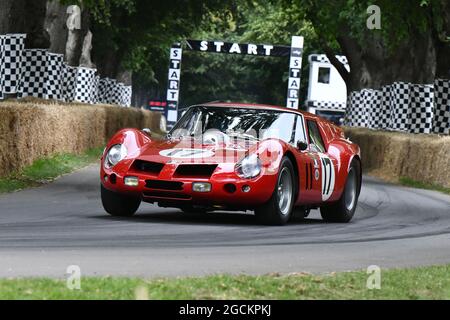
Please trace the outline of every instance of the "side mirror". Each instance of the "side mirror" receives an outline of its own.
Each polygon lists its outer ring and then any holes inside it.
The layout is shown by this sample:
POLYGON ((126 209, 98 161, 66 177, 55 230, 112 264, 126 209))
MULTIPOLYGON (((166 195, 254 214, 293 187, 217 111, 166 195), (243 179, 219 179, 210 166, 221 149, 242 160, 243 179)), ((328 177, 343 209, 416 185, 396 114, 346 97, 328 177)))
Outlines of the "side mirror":
POLYGON ((306 142, 302 141, 298 141, 297 143, 297 147, 300 151, 304 151, 308 148, 308 144, 306 142))
POLYGON ((143 128, 141 131, 145 133, 150 137, 152 136, 152 133, 150 129, 148 128, 143 128))

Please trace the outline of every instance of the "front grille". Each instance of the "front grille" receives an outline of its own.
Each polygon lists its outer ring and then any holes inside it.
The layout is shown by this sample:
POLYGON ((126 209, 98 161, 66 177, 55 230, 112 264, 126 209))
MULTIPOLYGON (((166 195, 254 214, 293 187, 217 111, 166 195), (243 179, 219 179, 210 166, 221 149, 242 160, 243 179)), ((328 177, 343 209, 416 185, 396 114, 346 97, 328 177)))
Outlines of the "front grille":
POLYGON ((188 200, 192 197, 186 194, 164 191, 144 191, 143 193, 144 197, 157 198, 173 199, 177 199, 188 200))
POLYGON ((183 183, 181 182, 172 181, 156 180, 146 180, 146 186, 147 188, 165 190, 182 190, 183 188, 183 183))
POLYGON ((174 177, 181 177, 202 178, 210 178, 217 166, 217 164, 182 164, 177 167, 174 177))
POLYGON ((159 174, 165 165, 162 163, 153 162, 141 160, 137 160, 133 162, 133 167, 136 171, 140 171, 155 174, 159 174))

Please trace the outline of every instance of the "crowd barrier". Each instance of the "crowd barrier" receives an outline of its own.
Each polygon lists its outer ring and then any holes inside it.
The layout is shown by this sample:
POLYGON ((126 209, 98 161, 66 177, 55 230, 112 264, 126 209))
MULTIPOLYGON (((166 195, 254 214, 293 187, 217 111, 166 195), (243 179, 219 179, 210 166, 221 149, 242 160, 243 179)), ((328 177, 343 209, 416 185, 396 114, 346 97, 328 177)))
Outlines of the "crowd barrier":
POLYGON ((0 100, 6 95, 15 95, 19 98, 32 97, 57 100, 67 102, 79 102, 91 104, 102 103, 114 104, 128 107, 131 105, 132 87, 108 78, 99 78, 96 69, 81 67, 73 67, 66 64, 63 55, 52 53, 45 49, 25 49, 24 44, 26 34, 9 34, 0 36, 0 100))
POLYGON ((358 127, 415 133, 425 133, 450 134, 450 80, 436 79, 434 84, 415 84, 400 82, 396 82, 391 85, 383 86, 380 90, 368 89, 352 92, 349 96, 344 124, 353 127, 358 127))

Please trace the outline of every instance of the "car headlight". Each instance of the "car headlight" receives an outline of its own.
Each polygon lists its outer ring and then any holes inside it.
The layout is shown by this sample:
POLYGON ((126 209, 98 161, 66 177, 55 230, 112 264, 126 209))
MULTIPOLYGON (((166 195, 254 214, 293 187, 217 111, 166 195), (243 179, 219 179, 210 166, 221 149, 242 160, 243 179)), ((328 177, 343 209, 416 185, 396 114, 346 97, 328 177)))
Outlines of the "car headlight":
POLYGON ((240 177, 248 179, 253 178, 257 176, 261 173, 261 161, 256 154, 255 154, 248 156, 241 160, 236 166, 236 171, 237 173, 240 177))
POLYGON ((124 159, 127 155, 127 150, 125 146, 121 144, 116 144, 111 147, 106 155, 104 160, 104 164, 105 168, 110 168, 114 167, 117 163, 124 159))

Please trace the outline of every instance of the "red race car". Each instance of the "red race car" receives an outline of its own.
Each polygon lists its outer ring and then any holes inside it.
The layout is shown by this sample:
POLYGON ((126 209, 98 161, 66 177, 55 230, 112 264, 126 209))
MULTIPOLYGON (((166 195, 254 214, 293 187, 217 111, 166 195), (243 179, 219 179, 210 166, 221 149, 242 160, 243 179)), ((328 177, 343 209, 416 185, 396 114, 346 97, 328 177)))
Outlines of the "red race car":
POLYGON ((342 129, 331 123, 312 114, 275 106, 243 104, 215 103, 190 107, 163 140, 154 138, 148 130, 122 129, 109 141, 102 158, 100 174, 101 182, 101 196, 104 209, 113 216, 131 216, 136 212, 141 202, 157 203, 162 207, 175 207, 187 212, 203 212, 217 210, 254 210, 257 217, 265 224, 281 225, 286 223, 295 211, 306 216, 312 208, 319 208, 324 220, 334 222, 349 222, 354 215, 361 187, 361 164, 359 147, 345 138, 342 129))

